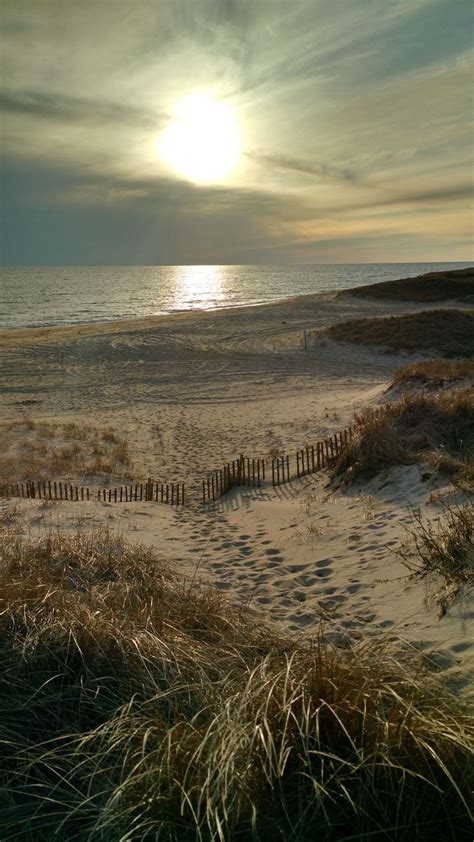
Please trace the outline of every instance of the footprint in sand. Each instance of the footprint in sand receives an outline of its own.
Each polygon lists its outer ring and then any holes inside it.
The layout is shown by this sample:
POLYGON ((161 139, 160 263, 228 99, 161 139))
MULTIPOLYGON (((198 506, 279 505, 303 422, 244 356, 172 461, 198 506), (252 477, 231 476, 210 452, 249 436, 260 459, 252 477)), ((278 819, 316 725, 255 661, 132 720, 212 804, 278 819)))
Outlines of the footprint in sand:
POLYGON ((346 589, 349 594, 354 594, 358 592, 363 586, 359 583, 356 583, 348 585, 346 589))
POLYGON ((450 647, 451 651, 455 652, 456 653, 461 653, 473 647, 473 644, 469 641, 464 641, 454 644, 450 647))

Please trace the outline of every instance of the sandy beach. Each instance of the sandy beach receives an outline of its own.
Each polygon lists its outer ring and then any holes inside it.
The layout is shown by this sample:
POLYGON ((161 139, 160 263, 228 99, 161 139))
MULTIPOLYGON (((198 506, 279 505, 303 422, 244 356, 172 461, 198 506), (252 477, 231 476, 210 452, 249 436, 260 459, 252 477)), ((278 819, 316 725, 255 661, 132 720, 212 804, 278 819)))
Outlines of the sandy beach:
MULTIPOLYGON (((461 594, 443 616, 429 596, 436 583, 411 579, 397 551, 408 538, 414 510, 433 522, 442 514, 444 502, 463 502, 446 481, 434 476, 424 480, 422 464, 403 465, 386 470, 372 481, 337 490, 324 471, 273 489, 268 481, 260 488, 239 488, 205 507, 199 497, 200 483, 206 472, 243 453, 249 457, 268 457, 271 452, 290 453, 350 424, 355 411, 389 402, 393 393, 388 390, 394 372, 409 359, 330 342, 317 332, 344 318, 400 314, 428 308, 426 304, 375 300, 325 293, 262 306, 66 328, 19 330, 0 333, 2 384, 0 408, 2 422, 23 421, 87 424, 113 428, 128 440, 135 478, 185 482, 188 504, 178 509, 150 502, 118 503, 22 500, 17 503, 23 534, 33 536, 56 530, 72 532, 106 526, 115 533, 157 547, 185 578, 200 577, 244 604, 261 611, 297 635, 313 635, 322 627, 327 638, 341 647, 377 635, 408 648, 418 647, 434 670, 444 670, 454 687, 471 694, 474 686, 474 607, 461 594), (304 350, 304 329, 310 337, 304 350)), ((0 500, 0 512, 12 502, 0 500)), ((442 305, 460 307, 456 301, 442 305)))

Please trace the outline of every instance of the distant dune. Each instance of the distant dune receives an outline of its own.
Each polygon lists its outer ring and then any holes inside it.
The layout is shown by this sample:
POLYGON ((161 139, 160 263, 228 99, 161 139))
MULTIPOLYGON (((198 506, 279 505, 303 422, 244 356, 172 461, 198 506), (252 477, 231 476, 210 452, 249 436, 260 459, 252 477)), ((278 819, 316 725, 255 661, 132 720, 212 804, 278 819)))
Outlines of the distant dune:
POLYGON ((431 302, 456 299, 463 300, 474 298, 474 266, 469 268, 438 272, 432 272, 418 276, 357 287, 344 291, 338 294, 362 297, 408 300, 423 302, 431 302))
POLYGON ((324 332, 333 340, 377 347, 393 353, 401 353, 405 352, 421 354, 428 352, 434 352, 447 356, 474 357, 474 309, 430 309, 420 312, 394 316, 344 320, 328 327, 324 332))

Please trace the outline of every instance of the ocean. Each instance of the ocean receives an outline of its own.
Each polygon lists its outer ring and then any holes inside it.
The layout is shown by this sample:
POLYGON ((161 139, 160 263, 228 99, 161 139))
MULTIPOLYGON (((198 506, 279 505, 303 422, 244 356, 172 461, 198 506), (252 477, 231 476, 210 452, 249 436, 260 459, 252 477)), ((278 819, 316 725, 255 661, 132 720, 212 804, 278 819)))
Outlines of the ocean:
POLYGON ((243 305, 258 305, 294 296, 346 288, 422 274, 427 272, 466 267, 469 263, 446 263, 337 264, 276 266, 268 265, 97 267, 37 267, 3 268, 0 277, 0 328, 7 329, 112 321, 202 309, 218 309, 243 305))

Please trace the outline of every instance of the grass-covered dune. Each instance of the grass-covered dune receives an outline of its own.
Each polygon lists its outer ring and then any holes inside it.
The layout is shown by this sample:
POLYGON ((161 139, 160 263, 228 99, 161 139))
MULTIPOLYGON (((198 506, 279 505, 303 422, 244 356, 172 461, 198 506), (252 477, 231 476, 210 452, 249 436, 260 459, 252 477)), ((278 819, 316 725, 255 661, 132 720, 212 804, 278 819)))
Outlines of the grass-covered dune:
POLYGON ((462 300, 474 296, 474 267, 447 271, 427 273, 419 276, 391 281, 382 282, 358 287, 343 291, 340 295, 348 295, 362 297, 405 300, 424 302, 434 302, 455 299, 462 300))
POLYGON ((468 387, 434 394, 410 394, 381 408, 375 414, 372 409, 357 414, 354 420, 353 437, 333 465, 333 474, 347 482, 374 477, 379 471, 392 466, 420 461, 439 471, 469 490, 474 489, 474 388, 468 387))
POLYGON ((468 360, 448 361, 444 359, 426 359, 402 366, 395 374, 391 386, 396 387, 409 387, 429 389, 439 389, 465 380, 474 379, 474 361, 468 360))
POLYGON ((186 584, 151 550, 129 544, 104 532, 75 537, 48 536, 34 542, 24 540, 13 527, 2 532, 0 572, 0 823, 2 840, 41 842, 56 840, 166 840, 311 842, 317 840, 467 840, 472 837, 468 801, 474 780, 471 760, 472 724, 458 702, 429 675, 396 662, 380 641, 353 651, 295 642, 193 581, 186 584))
POLYGON ((392 353, 411 352, 420 354, 433 351, 445 356, 474 357, 474 310, 438 309, 396 316, 343 320, 325 329, 324 334, 335 341, 353 343, 385 350, 392 353))

